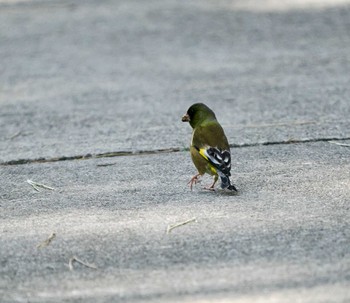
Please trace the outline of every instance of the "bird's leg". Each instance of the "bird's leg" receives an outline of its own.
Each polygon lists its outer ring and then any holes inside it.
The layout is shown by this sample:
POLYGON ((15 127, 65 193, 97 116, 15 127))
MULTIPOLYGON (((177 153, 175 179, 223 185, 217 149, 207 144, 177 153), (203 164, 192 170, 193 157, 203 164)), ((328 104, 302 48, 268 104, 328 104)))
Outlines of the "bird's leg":
POLYGON ((214 187, 218 179, 218 175, 216 175, 214 176, 214 180, 213 182, 210 186, 206 187, 203 188, 211 191, 215 191, 215 188, 214 187))
POLYGON ((193 176, 189 182, 187 183, 190 184, 190 188, 192 191, 193 183, 196 184, 200 181, 198 179, 201 175, 202 174, 198 174, 194 176, 193 176))

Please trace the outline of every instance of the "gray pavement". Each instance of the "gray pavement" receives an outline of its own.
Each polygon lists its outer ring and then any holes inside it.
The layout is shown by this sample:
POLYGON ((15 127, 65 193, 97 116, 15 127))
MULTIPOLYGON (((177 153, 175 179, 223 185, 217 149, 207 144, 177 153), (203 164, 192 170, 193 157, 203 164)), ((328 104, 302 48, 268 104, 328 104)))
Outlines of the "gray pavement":
POLYGON ((222 1, 13 1, 0 0, 0 205, 0 302, 331 302, 350 302, 350 231, 349 227, 350 171, 350 3, 346 1, 222 1), (207 192, 201 188, 211 181, 207 176, 191 193, 186 184, 195 171, 187 150, 192 129, 179 119, 191 103, 203 101, 214 109, 227 134, 232 147, 233 163, 232 178, 240 192, 236 195, 207 192), (35 190, 27 183, 28 179, 51 186, 54 190, 35 190), (193 218, 197 220, 167 232, 167 227, 193 218), (91 268, 74 261, 69 269, 69 260, 74 257, 98 268, 91 268), (53 233, 57 236, 45 247, 36 247, 53 233))

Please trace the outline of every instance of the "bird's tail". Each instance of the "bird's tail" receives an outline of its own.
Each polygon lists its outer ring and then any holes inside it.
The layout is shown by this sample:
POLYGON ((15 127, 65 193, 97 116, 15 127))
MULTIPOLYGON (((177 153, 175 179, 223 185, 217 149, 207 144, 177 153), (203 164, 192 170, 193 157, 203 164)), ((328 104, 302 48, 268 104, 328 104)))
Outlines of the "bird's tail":
POLYGON ((229 177, 230 176, 228 176, 223 173, 219 171, 219 175, 221 180, 221 188, 223 189, 227 189, 238 192, 237 191, 236 187, 232 184, 231 183, 229 177))

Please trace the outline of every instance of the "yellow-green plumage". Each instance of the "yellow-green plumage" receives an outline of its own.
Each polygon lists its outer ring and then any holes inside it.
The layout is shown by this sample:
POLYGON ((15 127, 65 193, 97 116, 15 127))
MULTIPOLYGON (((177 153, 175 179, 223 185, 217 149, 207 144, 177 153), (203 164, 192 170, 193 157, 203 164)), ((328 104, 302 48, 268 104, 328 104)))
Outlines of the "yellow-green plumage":
POLYGON ((217 175, 216 169, 209 163, 204 154, 205 147, 217 147, 225 150, 229 150, 229 145, 227 139, 221 126, 216 119, 208 122, 205 121, 201 124, 195 128, 193 130, 192 140, 190 150, 192 159, 199 173, 204 174, 205 172, 211 175, 215 174, 217 175), (203 153, 198 152, 195 146, 200 149, 203 153))
MULTIPOLYGON (((225 151, 229 153, 230 149, 229 144, 223 129, 217 120, 213 111, 205 105, 201 103, 197 103, 191 106, 182 120, 189 122, 193 129, 190 150, 192 160, 198 171, 198 174, 191 179, 190 183, 196 183, 198 176, 207 173, 210 175, 214 176, 214 182, 210 188, 212 189, 219 176, 223 175, 223 173, 218 171, 219 166, 212 162, 213 158, 209 159, 208 149, 213 148, 221 151, 225 151)), ((228 170, 225 171, 228 179, 230 167, 230 158, 228 170)))

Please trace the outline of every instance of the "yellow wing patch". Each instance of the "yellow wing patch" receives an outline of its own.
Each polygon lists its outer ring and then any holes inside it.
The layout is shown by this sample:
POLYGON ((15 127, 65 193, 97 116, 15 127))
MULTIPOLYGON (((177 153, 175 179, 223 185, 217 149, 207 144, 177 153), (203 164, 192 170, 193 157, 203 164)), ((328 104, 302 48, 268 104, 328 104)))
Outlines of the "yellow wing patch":
POLYGON ((205 153, 206 149, 204 148, 200 149, 198 150, 200 151, 198 151, 200 155, 208 161, 208 166, 210 169, 210 170, 213 174, 217 174, 217 172, 216 168, 209 163, 209 160, 205 153))
POLYGON ((199 149, 199 152, 201 156, 203 156, 207 161, 208 159, 208 158, 205 154, 206 149, 202 148, 203 149, 199 149))

